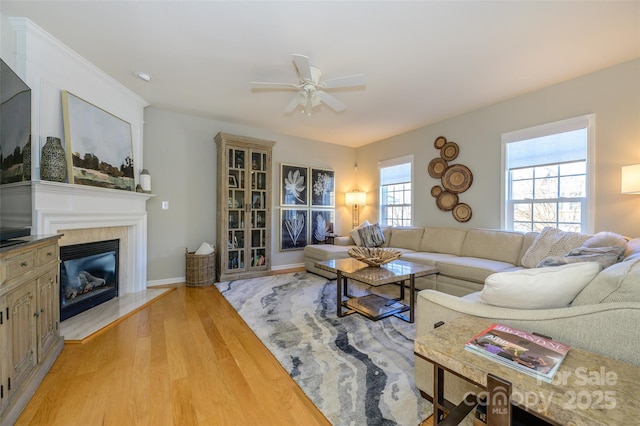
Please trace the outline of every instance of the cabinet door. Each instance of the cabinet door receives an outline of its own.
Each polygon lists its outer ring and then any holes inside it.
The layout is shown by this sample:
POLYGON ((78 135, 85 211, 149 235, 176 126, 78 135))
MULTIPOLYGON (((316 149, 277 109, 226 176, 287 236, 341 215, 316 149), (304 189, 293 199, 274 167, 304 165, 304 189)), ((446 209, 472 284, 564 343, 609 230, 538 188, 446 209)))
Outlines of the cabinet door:
POLYGON ((22 384, 37 362, 35 351, 36 339, 36 326, 35 322, 36 306, 36 281, 21 286, 6 295, 6 303, 9 310, 9 317, 7 321, 10 331, 9 355, 8 392, 9 396, 22 384))
POLYGON ((269 208, 271 201, 270 199, 269 170, 270 159, 267 152, 256 150, 251 150, 251 157, 250 184, 251 202, 248 210, 249 212, 248 231, 250 238, 248 245, 249 267, 252 269, 266 269, 269 265, 269 255, 268 242, 270 241, 268 233, 268 224, 270 223, 269 208))
POLYGON ((8 403, 7 380, 9 370, 8 335, 8 324, 6 320, 7 307, 5 301, 5 296, 0 297, 0 413, 8 403))
POLYGON ((247 162, 250 161, 248 149, 232 146, 228 148, 228 221, 227 244, 227 271, 232 272, 237 272, 246 270, 246 237, 247 233, 246 229, 249 194, 247 184, 247 162))
POLYGON ((38 297, 37 304, 37 315, 38 357, 38 362, 42 361, 51 348, 56 342, 58 334, 58 325, 56 320, 59 307, 58 301, 59 297, 57 271, 51 269, 37 280, 38 297))

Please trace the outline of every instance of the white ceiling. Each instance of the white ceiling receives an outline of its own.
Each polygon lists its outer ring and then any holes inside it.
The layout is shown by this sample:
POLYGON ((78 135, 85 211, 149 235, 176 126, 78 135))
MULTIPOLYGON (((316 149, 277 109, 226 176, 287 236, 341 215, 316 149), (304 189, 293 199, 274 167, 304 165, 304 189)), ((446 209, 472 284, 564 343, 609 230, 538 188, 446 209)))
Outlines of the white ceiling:
POLYGON ((501 1, 378 2, 360 1, 351 2, 131 1, 1 1, 0 10, 4 16, 25 16, 156 107, 266 129, 285 134, 355 147, 415 129, 471 110, 626 61, 640 57, 640 1, 539 2, 501 1), (292 53, 305 54, 322 70, 324 80, 363 72, 369 81, 365 89, 331 91, 348 108, 339 114, 323 105, 310 117, 298 112, 287 116, 281 112, 295 93, 289 92, 250 91, 250 81, 297 82, 291 58, 292 53), (153 76, 152 83, 145 83, 133 76, 135 71, 145 71, 153 76))

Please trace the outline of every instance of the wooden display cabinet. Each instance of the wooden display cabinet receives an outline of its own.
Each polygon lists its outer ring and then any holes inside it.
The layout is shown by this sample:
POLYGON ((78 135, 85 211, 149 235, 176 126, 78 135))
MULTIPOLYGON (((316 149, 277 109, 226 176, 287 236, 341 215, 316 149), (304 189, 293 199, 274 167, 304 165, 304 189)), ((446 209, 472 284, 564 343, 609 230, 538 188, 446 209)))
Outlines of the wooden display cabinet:
POLYGON ((223 281, 262 276, 271 274, 270 264, 272 183, 271 165, 272 147, 276 142, 221 133, 218 133, 215 138, 217 146, 217 175, 218 179, 217 192, 217 281, 223 281))

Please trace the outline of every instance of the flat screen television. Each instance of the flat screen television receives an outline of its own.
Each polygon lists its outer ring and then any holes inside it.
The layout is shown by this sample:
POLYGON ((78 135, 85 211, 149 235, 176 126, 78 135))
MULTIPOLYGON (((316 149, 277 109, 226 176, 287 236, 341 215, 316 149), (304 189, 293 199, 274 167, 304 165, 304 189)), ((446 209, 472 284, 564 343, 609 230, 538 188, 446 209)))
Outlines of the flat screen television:
POLYGON ((31 235, 32 219, 31 174, 30 170, 31 158, 31 91, 28 85, 0 58, 0 242, 26 236, 31 235))

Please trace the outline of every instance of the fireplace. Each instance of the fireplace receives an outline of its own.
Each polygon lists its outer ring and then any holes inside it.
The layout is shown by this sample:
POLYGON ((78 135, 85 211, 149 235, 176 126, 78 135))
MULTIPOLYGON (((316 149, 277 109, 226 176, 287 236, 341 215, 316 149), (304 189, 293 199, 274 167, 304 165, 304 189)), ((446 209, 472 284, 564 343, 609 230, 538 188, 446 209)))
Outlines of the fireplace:
POLYGON ((61 321, 85 311, 118 296, 119 286, 118 282, 119 272, 119 251, 120 239, 93 242, 70 245, 60 247, 60 317, 61 321))

